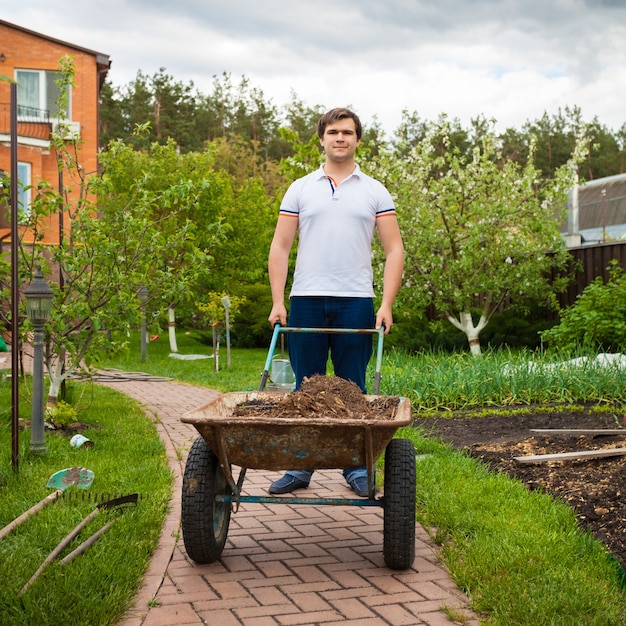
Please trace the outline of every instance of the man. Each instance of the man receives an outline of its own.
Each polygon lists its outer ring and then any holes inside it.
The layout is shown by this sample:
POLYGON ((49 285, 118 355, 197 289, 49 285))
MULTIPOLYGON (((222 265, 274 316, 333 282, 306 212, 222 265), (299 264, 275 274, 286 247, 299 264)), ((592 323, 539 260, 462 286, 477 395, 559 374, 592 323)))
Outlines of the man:
MULTIPOLYGON (((355 152, 361 140, 362 128, 358 115, 347 109, 336 108, 323 115, 318 124, 318 136, 325 155, 325 163, 316 171, 293 182, 283 199, 269 255, 268 265, 273 304, 268 320, 272 324, 287 325, 287 313, 284 299, 289 256, 297 231, 299 235, 295 272, 290 297, 289 325, 293 327, 326 328, 380 328, 383 324, 387 334, 393 325, 392 306, 401 283, 404 261, 404 249, 392 198, 383 185, 362 172, 355 161, 355 152), (372 241, 377 229, 385 255, 382 301, 378 311, 374 313, 373 273, 371 259, 372 241)), ((336 376, 353 381, 366 393, 366 369, 372 353, 372 336, 367 334, 292 333, 289 337, 289 355, 296 377, 296 391, 304 377, 325 373, 329 350, 336 376)), ((308 486, 313 471, 290 470, 268 488, 271 494, 284 494, 308 486)), ((366 467, 344 469, 344 478, 359 497, 369 497, 366 467)))

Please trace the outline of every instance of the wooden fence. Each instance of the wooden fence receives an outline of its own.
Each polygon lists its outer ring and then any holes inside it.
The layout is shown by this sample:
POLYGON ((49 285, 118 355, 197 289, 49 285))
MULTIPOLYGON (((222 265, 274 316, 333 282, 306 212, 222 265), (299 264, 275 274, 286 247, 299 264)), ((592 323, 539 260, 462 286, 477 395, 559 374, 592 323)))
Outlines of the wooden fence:
POLYGON ((580 266, 580 271, 575 273, 575 280, 569 285, 568 289, 559 296, 560 307, 566 307, 574 304, 577 296, 598 276, 602 276, 604 281, 608 280, 607 266, 612 258, 618 260, 622 268, 626 271, 626 243, 621 241, 569 249, 573 263, 580 266))

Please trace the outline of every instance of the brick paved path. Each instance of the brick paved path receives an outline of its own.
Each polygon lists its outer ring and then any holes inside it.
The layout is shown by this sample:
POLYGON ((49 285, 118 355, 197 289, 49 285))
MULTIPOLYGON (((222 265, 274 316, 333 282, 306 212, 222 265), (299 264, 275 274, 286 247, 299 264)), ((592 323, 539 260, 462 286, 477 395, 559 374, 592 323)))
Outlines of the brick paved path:
MULTIPOLYGON (((416 559, 412 568, 406 571, 392 571, 384 566, 382 554, 382 512, 380 508, 347 506, 280 505, 244 504, 231 518, 227 542, 220 561, 209 565, 197 565, 187 557, 180 535, 180 498, 185 459, 198 431, 178 420, 182 414, 211 400, 218 395, 215 391, 186 384, 149 380, 122 380, 106 384, 138 400, 153 419, 164 442, 175 479, 170 512, 164 526, 159 544, 134 603, 120 626, 187 626, 202 624, 233 626, 343 625, 352 623, 360 626, 419 625, 441 626, 462 623, 466 626, 477 626, 480 622, 468 607, 468 598, 459 591, 437 558, 437 548, 418 524, 416 533, 416 559), (446 607, 464 621, 454 621, 445 614, 446 607)), ((339 470, 315 472, 309 489, 298 493, 308 496, 350 497, 351 493, 339 470)), ((280 475, 276 472, 247 470, 244 493, 266 496, 269 483, 280 475)))

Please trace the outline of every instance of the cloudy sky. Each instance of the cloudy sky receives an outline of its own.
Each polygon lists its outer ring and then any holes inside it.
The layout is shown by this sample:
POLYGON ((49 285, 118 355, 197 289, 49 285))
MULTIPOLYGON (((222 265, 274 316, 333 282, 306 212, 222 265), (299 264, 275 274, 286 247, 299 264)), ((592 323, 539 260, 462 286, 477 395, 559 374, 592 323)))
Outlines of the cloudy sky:
POLYGON ((169 0, 53 0, 0 0, 0 18, 20 26, 109 55, 113 64, 108 78, 114 86, 127 85, 140 71, 150 77, 162 67, 178 82, 192 82, 201 93, 212 93, 213 76, 230 73, 236 83, 244 75, 278 107, 288 104, 293 93, 308 106, 352 106, 367 124, 376 117, 388 132, 397 128, 403 108, 428 120, 445 113, 465 124, 477 114, 496 119, 498 128, 517 127, 568 106, 580 106, 585 120, 597 119, 612 130, 618 130, 626 121, 626 0, 169 0))

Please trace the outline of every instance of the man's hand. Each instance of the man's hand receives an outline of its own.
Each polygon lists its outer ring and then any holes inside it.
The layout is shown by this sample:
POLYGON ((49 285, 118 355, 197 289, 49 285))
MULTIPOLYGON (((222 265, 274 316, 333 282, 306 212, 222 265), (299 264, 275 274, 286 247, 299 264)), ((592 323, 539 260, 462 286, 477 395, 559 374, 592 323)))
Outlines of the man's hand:
POLYGON ((268 318, 269 323, 273 326, 277 323, 280 323, 282 327, 287 325, 287 312, 284 304, 274 304, 268 318))
POLYGON ((375 328, 378 329, 382 326, 384 326, 384 335, 388 334, 393 324, 393 318, 391 310, 391 307, 381 306, 376 314, 375 328))

